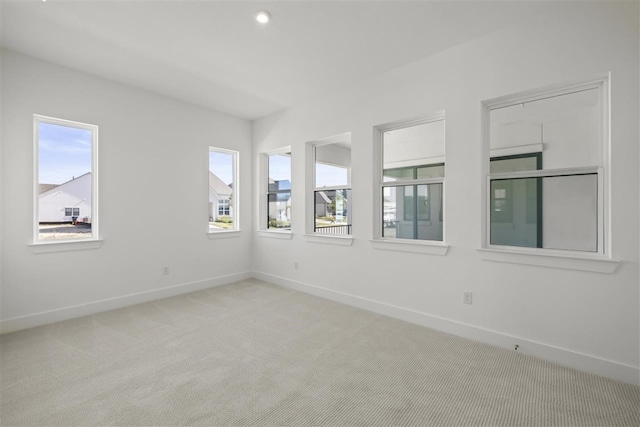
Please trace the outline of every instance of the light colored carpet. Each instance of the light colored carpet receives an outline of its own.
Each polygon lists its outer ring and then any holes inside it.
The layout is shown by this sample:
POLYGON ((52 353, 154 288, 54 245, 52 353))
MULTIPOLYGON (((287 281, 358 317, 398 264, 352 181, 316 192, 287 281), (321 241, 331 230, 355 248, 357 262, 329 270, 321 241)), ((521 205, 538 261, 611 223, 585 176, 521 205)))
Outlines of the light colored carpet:
POLYGON ((1 336, 1 425, 154 425, 235 425, 474 426, 640 426, 640 388, 560 366, 511 351, 485 345, 254 280, 234 284, 1 336))

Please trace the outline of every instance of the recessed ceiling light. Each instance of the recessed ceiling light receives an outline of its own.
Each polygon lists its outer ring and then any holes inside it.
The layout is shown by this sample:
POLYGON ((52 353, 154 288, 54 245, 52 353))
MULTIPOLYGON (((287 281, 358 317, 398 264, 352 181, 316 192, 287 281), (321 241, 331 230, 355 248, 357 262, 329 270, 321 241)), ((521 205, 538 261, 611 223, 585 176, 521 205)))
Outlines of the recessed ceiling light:
POLYGON ((271 17, 270 13, 267 11, 259 11, 256 15, 256 21, 262 24, 265 24, 269 22, 271 17))

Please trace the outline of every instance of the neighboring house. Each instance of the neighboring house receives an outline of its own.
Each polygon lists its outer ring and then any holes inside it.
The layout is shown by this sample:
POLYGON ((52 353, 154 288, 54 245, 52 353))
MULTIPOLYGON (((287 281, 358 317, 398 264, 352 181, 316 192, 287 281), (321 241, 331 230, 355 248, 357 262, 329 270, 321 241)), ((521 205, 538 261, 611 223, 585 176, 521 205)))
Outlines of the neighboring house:
POLYGON ((336 206, 336 190, 328 190, 324 191, 315 191, 315 217, 334 216, 342 216, 347 217, 350 205, 350 201, 345 197, 341 197, 339 206, 336 206), (343 209, 339 209, 341 205, 343 209))
POLYGON ((291 180, 275 180, 269 178, 268 192, 269 214, 269 220, 273 219, 289 223, 291 215, 291 180))
POLYGON ((39 184, 39 194, 41 194, 49 190, 58 186, 58 184, 41 184, 43 183, 39 184))
POLYGON ((321 217, 328 216, 332 215, 331 211, 330 206, 332 202, 331 198, 323 191, 317 191, 315 195, 315 217, 321 217))
POLYGON ((71 222, 77 219, 84 222, 90 222, 91 218, 91 201, 92 177, 90 172, 59 185, 41 184, 40 187, 41 192, 39 196, 39 223, 64 223, 71 222))
POLYGON ((217 220, 219 217, 226 216, 232 217, 233 211, 231 196, 233 191, 231 187, 223 182, 220 178, 210 171, 209 172, 209 220, 212 221, 217 220))

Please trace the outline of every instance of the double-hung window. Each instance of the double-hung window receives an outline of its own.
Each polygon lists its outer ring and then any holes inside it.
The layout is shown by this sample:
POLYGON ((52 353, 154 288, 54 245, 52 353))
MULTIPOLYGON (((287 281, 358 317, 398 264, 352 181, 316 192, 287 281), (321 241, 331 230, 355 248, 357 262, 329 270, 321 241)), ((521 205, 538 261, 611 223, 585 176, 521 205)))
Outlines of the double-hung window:
POLYGON ((94 240, 98 240, 97 163, 98 126, 36 115, 34 119, 35 180, 34 203, 34 243, 46 243, 94 240))
POLYGON ((291 152, 284 152, 282 153, 266 154, 267 168, 267 226, 266 228, 270 230, 291 230, 291 211, 292 207, 291 192, 291 152))
POLYGON ((351 235, 352 230, 351 168, 351 149, 350 136, 349 134, 312 144, 313 162, 313 233, 324 235, 351 235))
POLYGON ((209 167, 208 172, 209 194, 208 212, 209 220, 209 232, 219 232, 239 230, 238 221, 238 176, 237 172, 238 158, 238 152, 221 148, 209 147, 209 167))
POLYGON ((607 155, 607 109, 606 80, 602 80, 584 84, 484 102, 488 172, 486 187, 487 205, 485 247, 516 247, 606 254, 605 221, 608 217, 605 200, 608 196, 605 190, 607 155))
POLYGON ((377 127, 381 141, 381 157, 380 204, 378 208, 381 212, 378 235, 383 239, 404 239, 443 242, 444 232, 443 202, 445 169, 444 156, 444 114, 438 114, 427 118, 390 124, 377 127))

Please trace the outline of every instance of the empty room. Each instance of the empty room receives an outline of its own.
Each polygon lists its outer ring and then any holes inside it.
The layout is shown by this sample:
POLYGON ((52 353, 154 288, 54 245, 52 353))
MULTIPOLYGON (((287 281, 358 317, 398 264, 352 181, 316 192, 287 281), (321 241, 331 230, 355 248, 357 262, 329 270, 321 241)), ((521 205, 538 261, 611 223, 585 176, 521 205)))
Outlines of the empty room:
POLYGON ((640 3, 636 1, 416 1, 0 0, 0 426, 640 426, 640 3))

